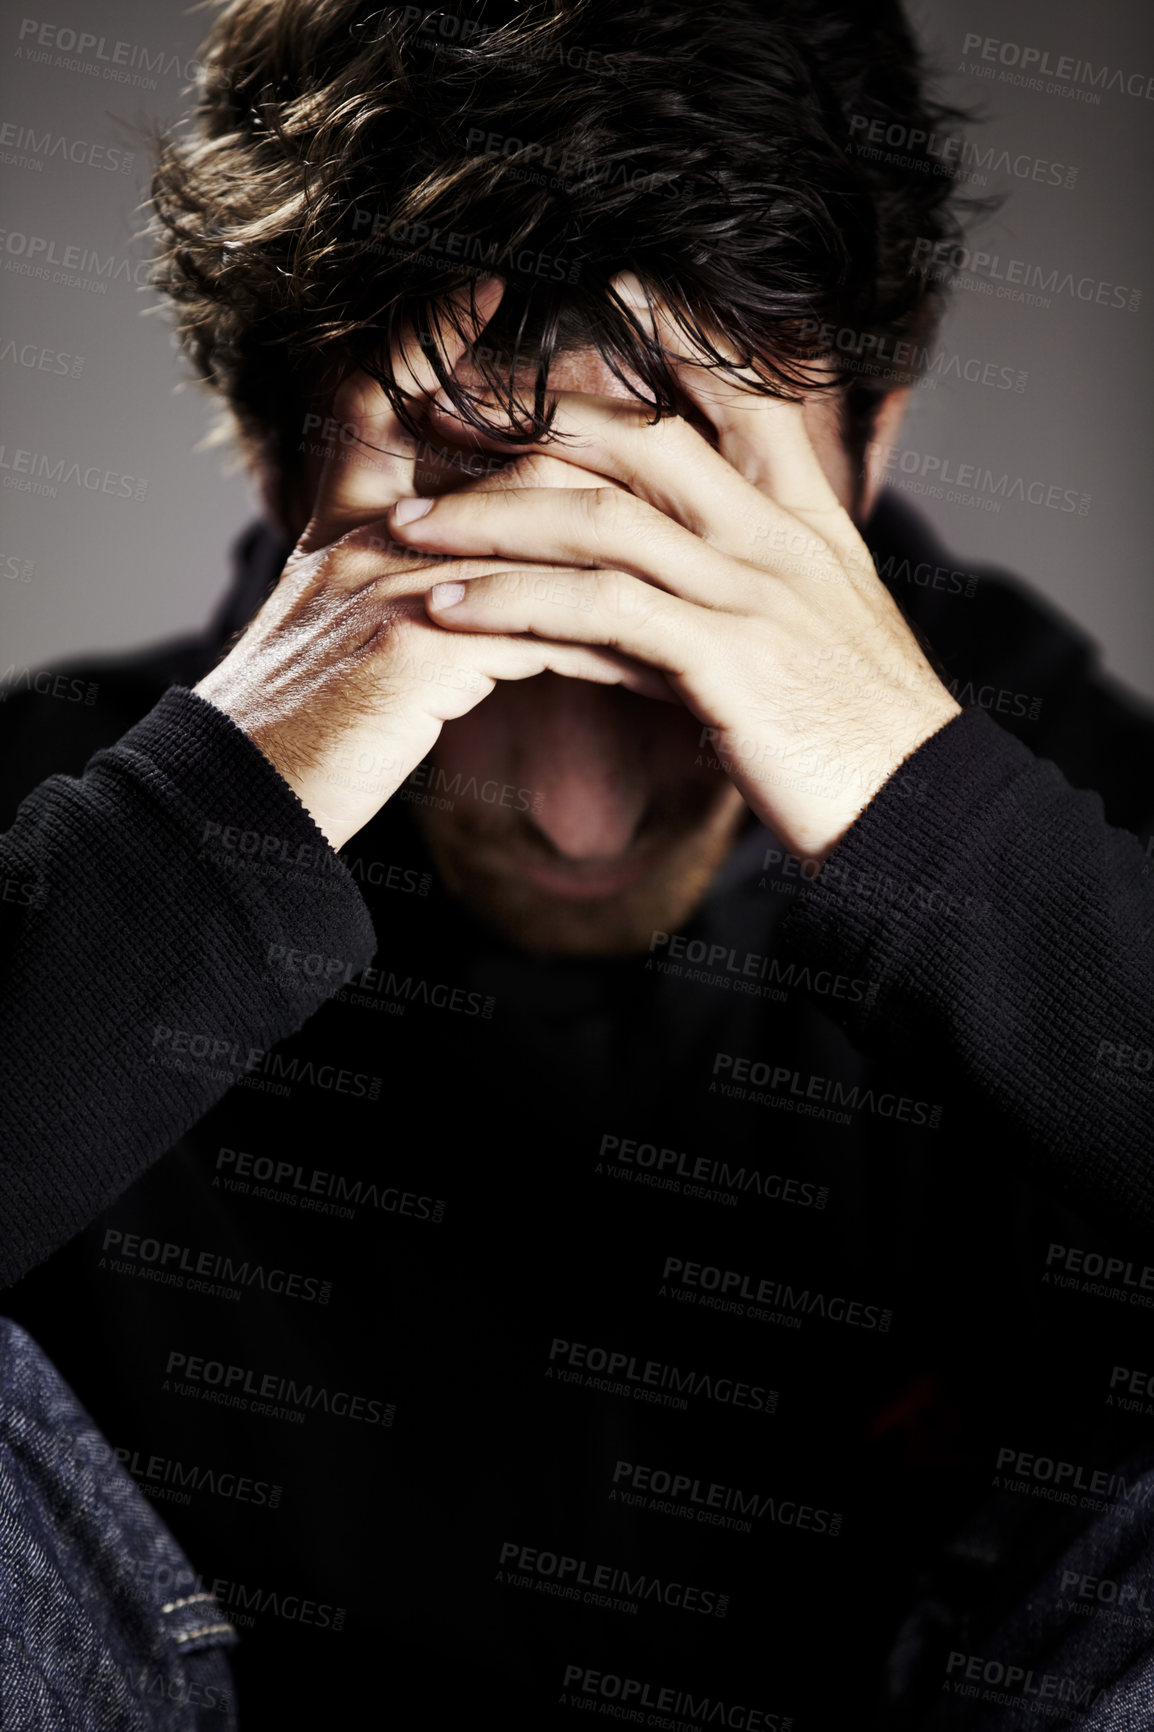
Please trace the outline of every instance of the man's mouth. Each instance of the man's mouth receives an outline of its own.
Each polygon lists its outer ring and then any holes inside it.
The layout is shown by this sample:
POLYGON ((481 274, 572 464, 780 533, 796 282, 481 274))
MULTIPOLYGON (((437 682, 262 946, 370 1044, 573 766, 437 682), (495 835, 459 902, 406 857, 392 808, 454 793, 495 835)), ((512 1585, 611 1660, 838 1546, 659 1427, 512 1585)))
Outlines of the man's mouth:
POLYGON ((624 893, 642 879, 651 868, 652 858, 646 850, 609 860, 576 861, 535 859, 517 863, 518 875, 549 895, 568 900, 595 900, 608 898, 624 893))
POLYGON ((497 842, 472 851, 472 864, 486 873, 508 881, 519 881, 550 897, 567 901, 601 901, 626 893, 651 872, 662 850, 656 838, 633 845, 626 853, 607 858, 575 859, 553 853, 523 838, 503 846, 497 842))

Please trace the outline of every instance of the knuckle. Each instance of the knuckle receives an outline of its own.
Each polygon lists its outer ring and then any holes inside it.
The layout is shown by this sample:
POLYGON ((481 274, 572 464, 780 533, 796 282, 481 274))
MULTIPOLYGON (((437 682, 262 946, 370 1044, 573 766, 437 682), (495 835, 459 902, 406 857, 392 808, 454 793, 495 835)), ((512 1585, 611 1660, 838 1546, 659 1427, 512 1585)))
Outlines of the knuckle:
POLYGON ((585 517, 595 536, 608 538, 618 533, 625 527, 632 514, 630 502, 631 496, 618 489, 603 486, 581 490, 577 508, 585 517))
POLYGON ((521 460, 514 466, 512 472, 518 475, 523 485, 566 487, 572 485, 572 471, 570 465, 559 459, 543 453, 538 453, 521 460))
POLYGON ((416 613, 411 601, 389 600, 376 614, 378 635, 384 635, 392 645, 402 647, 424 634, 425 623, 416 613))
POLYGON ((647 429, 649 437, 655 446, 660 444, 669 448, 672 452, 677 453, 700 441, 700 436, 682 414, 664 415, 647 429))
POLYGON ((475 603, 483 603, 493 609, 516 609, 531 593, 532 576, 519 570, 501 570, 488 573, 474 580, 469 587, 469 596, 475 603))
POLYGON ((475 491, 505 492, 534 487, 568 485, 564 478, 566 466, 555 459, 542 454, 530 454, 511 461, 478 485, 475 491))
POLYGON ((663 423, 659 420, 656 424, 651 419, 652 411, 646 406, 637 401, 614 398, 612 402, 612 415, 619 429, 629 436, 642 434, 647 435, 663 423))
POLYGON ((365 647, 375 657, 390 659, 394 656, 406 654, 419 634, 419 622, 410 608, 399 601, 386 601, 383 606, 378 598, 371 604, 367 591, 359 600, 358 612, 361 620, 370 627, 365 647))
POLYGON ((599 610, 609 619, 635 618, 641 610, 641 603, 644 598, 637 595, 637 587, 625 573, 614 570, 598 572, 596 579, 596 599, 599 610))
POLYGON ((307 532, 286 562, 277 586, 281 589, 310 587, 322 581, 329 548, 310 543, 307 532))
POLYGON ((530 580, 528 574, 518 570, 501 570, 478 579, 473 591, 474 600, 503 604, 513 604, 520 600, 526 592, 530 580))
POLYGON ((355 526, 345 531, 332 545, 334 557, 338 562, 361 563, 366 554, 397 556, 407 553, 411 555, 413 551, 394 541, 390 535, 387 520, 382 517, 355 526))

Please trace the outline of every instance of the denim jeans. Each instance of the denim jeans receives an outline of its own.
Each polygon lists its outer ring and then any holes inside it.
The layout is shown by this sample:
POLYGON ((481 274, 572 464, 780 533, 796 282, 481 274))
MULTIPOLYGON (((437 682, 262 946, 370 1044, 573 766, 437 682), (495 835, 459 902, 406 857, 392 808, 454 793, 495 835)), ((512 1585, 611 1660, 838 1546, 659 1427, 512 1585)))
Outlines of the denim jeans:
POLYGON ((92 1421, 32 1339, 12 1321, 0 1318, 0 1726, 7 1732, 236 1732, 235 1700, 226 1650, 236 1641, 235 1632, 197 1581, 193 1569, 92 1421))
MULTIPOLYGON (((176 1544, 83 1409, 32 1340, 14 1323, 0 1318, 0 1727, 3 1732, 236 1732, 235 1700, 226 1651, 236 1636, 176 1544)), ((1145 1732, 1154 1728, 1154 1451, 1146 1450, 1123 1465, 1095 1513, 1004 1492, 991 1497, 925 1584, 890 1656, 888 1691, 873 1725, 892 1732, 1145 1732)), ((815 1647, 830 1639, 815 1630, 815 1647)))
POLYGON ((889 1698, 876 1723, 887 1732, 1148 1732, 1154 1728, 1154 1451, 1146 1447, 1101 1481, 1097 1495, 1054 1491, 1054 1502, 1006 1491, 993 1495, 958 1537, 924 1589, 889 1658, 889 1698))

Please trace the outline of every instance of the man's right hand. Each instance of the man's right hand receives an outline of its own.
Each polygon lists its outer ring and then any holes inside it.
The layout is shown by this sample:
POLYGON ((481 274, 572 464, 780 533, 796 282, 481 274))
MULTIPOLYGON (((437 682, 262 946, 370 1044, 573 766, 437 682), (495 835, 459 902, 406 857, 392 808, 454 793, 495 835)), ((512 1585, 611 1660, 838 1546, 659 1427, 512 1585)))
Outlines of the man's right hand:
MULTIPOLYGON (((469 713, 502 680, 520 680, 546 672, 613 685, 670 701, 664 677, 611 651, 511 635, 453 633, 430 622, 423 599, 430 586, 518 568, 517 563, 493 558, 443 560, 417 557, 391 540, 385 514, 398 499, 415 495, 415 446, 378 385, 365 374, 353 374, 338 389, 331 411, 343 434, 326 457, 312 516, 276 587, 227 655, 193 690, 233 718, 291 786, 335 850, 340 848, 370 820, 433 748, 444 723, 469 713)), ((438 388, 435 368, 414 337, 393 353, 394 375, 418 405, 438 388)), ((500 300, 501 284, 495 281, 477 290, 478 334, 500 300)), ((533 567, 534 578, 566 594, 572 568, 544 564, 533 567)), ((456 366, 466 345, 444 350, 450 366, 456 366)))

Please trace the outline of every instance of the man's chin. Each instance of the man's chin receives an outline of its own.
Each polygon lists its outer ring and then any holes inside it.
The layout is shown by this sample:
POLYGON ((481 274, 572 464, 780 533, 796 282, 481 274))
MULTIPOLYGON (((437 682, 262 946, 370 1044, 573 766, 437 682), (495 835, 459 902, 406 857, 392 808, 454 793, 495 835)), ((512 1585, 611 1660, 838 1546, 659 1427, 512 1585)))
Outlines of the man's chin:
POLYGON ((530 866, 490 862, 482 865, 445 835, 428 830, 426 839, 443 883, 479 919, 517 949, 540 956, 624 957, 650 951, 653 932, 680 930, 699 905, 714 874, 731 845, 731 836, 696 837, 663 853, 640 872, 630 872, 628 861, 572 870, 559 863, 535 862, 530 866))

